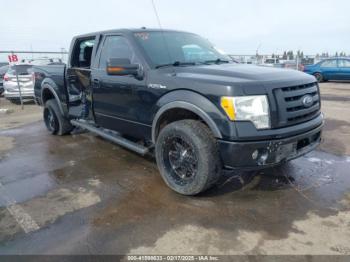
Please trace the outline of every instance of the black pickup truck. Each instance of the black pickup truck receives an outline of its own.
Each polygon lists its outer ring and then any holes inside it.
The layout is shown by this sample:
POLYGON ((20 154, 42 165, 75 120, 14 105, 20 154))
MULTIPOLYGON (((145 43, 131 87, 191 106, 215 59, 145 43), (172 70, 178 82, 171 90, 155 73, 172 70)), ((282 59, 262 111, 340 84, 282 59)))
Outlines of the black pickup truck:
POLYGON ((265 168, 280 164, 305 154, 316 148, 320 142, 323 123, 323 116, 320 110, 321 103, 318 84, 314 77, 298 71, 245 65, 235 63, 216 49, 206 39, 191 33, 168 30, 154 30, 142 28, 115 30, 92 33, 75 37, 72 41, 69 59, 66 66, 42 66, 34 67, 35 90, 36 101, 44 107, 43 116, 48 130, 55 135, 69 134, 75 126, 88 130, 140 154, 154 153, 161 175, 168 186, 180 194, 194 195, 207 189, 217 181, 223 169, 252 169, 265 168))

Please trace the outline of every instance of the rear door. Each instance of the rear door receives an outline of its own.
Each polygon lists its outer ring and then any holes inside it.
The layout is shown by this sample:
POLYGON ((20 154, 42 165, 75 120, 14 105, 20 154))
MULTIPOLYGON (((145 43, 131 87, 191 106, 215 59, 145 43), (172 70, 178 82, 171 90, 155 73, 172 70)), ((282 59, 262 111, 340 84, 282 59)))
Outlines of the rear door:
POLYGON ((96 36, 90 36, 75 40, 71 49, 71 55, 68 67, 66 73, 66 82, 68 94, 68 101, 71 106, 80 105, 81 103, 81 99, 91 99, 91 70, 91 66, 94 55, 95 49, 94 50, 96 36), (86 96, 82 97, 83 91, 86 96))
POLYGON ((339 79, 340 70, 339 70, 336 59, 330 59, 323 61, 320 66, 321 72, 326 80, 334 80, 339 79))
POLYGON ((339 73, 340 79, 341 80, 350 80, 350 59, 339 59, 338 61, 338 65, 340 70, 340 75, 339 73))

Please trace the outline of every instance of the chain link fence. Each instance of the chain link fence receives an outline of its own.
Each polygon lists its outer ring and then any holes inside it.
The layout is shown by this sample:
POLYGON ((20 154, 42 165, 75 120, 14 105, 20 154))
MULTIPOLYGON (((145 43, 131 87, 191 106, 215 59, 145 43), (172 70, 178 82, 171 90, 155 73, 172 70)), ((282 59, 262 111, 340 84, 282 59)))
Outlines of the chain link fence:
MULTIPOLYGON (((270 66, 282 68, 296 69, 301 70, 303 65, 313 64, 318 62, 329 57, 324 57, 316 55, 304 55, 300 57, 296 55, 286 57, 281 54, 272 55, 248 54, 231 54, 230 57, 234 60, 239 63, 260 65, 265 66, 270 66)), ((16 54, 19 62, 29 62, 35 60, 53 59, 57 61, 58 59, 64 63, 66 63, 68 58, 68 52, 63 48, 59 51, 32 51, 10 50, 0 51, 0 66, 8 64, 8 55, 16 54)))
POLYGON ((18 59, 18 62, 24 62, 24 63, 33 61, 38 60, 36 61, 51 59, 55 61, 61 61, 66 64, 68 57, 68 52, 64 49, 63 48, 59 51, 35 51, 13 50, 0 50, 0 66, 5 65, 9 63, 9 56, 16 55, 18 59))
POLYGON ((304 66, 317 63, 330 57, 315 55, 307 55, 299 56, 295 55, 291 56, 279 55, 241 55, 233 54, 229 56, 235 61, 239 63, 250 64, 265 66, 281 68, 301 70, 302 71, 304 66))

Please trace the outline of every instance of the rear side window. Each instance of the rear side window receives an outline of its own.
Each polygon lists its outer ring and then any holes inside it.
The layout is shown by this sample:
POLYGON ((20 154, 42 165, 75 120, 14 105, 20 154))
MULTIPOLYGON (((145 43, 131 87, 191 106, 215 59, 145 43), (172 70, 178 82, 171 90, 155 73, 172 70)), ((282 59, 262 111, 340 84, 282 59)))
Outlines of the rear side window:
POLYGON ((132 48, 127 40, 122 36, 106 36, 103 46, 100 58, 99 64, 99 68, 106 68, 107 62, 110 58, 130 59, 131 63, 135 62, 135 56, 133 51, 132 48))
POLYGON ((339 67, 345 67, 350 68, 350 60, 339 60, 339 67))
POLYGON ((11 66, 8 70, 8 74, 15 75, 17 70, 18 75, 28 75, 32 73, 32 65, 18 65, 14 66, 11 66))
POLYGON ((71 62, 71 66, 74 67, 85 68, 89 69, 91 65, 91 61, 92 53, 95 42, 95 37, 86 39, 80 40, 78 40, 74 48, 71 62))
POLYGON ((323 62, 322 61, 321 67, 337 67, 337 61, 335 60, 327 60, 323 62))

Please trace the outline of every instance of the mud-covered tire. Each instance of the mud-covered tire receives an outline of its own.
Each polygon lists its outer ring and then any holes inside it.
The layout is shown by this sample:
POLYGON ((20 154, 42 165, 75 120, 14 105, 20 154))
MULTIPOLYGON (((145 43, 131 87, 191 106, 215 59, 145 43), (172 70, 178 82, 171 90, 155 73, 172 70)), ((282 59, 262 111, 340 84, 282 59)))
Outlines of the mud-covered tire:
POLYGON ((177 192, 184 195, 195 195, 206 190, 215 184, 220 177, 222 166, 220 159, 217 141, 213 136, 210 130, 206 125, 199 121, 193 120, 181 120, 169 124, 162 129, 157 139, 155 149, 157 164, 162 177, 167 185, 172 189, 177 192), (176 153, 178 148, 182 148, 179 154, 176 153))
POLYGON ((45 104, 43 114, 44 121, 47 128, 50 133, 54 135, 59 135, 61 136, 69 133, 73 130, 73 126, 70 124, 69 120, 64 117, 61 112, 55 99, 49 99, 45 104))

